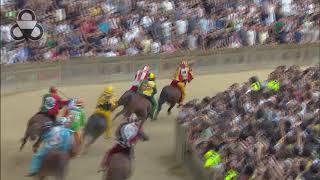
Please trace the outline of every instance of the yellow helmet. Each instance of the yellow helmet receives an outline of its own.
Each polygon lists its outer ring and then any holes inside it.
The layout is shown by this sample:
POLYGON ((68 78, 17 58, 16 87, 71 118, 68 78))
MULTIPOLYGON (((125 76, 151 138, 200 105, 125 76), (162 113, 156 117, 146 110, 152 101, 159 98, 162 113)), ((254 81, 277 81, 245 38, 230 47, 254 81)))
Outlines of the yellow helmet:
POLYGON ((149 73, 149 74, 148 78, 152 80, 155 78, 155 74, 153 73, 149 73))
POLYGON ((113 93, 113 87, 112 86, 108 86, 104 89, 104 93, 111 94, 113 93))

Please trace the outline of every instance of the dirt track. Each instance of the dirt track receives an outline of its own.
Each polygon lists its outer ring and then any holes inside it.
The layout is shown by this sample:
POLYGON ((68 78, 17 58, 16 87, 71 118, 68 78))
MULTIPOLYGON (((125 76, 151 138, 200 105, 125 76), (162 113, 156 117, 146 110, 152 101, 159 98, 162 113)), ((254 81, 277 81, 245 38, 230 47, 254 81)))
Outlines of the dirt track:
MULTIPOLYGON (((21 153, 18 151, 19 145, 19 140, 23 135, 27 121, 39 108, 41 101, 41 96, 48 90, 41 90, 31 92, 1 97, 1 179, 6 180, 17 180, 32 179, 23 177, 27 172, 30 160, 32 155, 30 142, 21 153)), ((150 141, 146 142, 139 142, 136 147, 136 152, 135 171, 131 180, 192 180, 191 176, 186 169, 176 163, 173 156, 174 152, 174 119, 178 110, 174 108, 174 113, 170 116, 165 115, 165 109, 160 115, 158 121, 154 122, 148 121, 145 125, 145 131, 150 135, 150 141)), ((187 100, 195 98, 202 98, 205 96, 212 96, 216 93, 223 90, 229 86, 234 82, 243 82, 253 75, 258 75, 263 80, 271 70, 260 70, 258 71, 248 71, 244 72, 201 76, 196 76, 194 80, 187 88, 187 100)), ((96 173, 98 165, 104 153, 112 143, 101 138, 90 149, 88 155, 80 157, 72 161, 67 180, 88 180, 101 179, 101 174, 96 173)), ((87 85, 89 86, 65 87, 59 89, 69 96, 79 96, 83 98, 85 102, 85 108, 88 116, 92 113, 97 98, 105 85, 87 85)), ((125 90, 129 88, 129 82, 113 83, 118 96, 121 95, 125 90)), ((163 86, 169 83, 169 80, 161 80, 157 83, 159 92, 163 86)))

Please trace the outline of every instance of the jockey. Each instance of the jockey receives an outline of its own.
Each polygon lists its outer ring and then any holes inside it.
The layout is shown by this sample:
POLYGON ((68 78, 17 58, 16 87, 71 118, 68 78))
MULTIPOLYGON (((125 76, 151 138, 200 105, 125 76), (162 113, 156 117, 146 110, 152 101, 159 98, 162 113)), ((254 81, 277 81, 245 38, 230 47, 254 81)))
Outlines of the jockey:
POLYGON ((58 116, 59 111, 63 106, 68 104, 70 102, 67 100, 62 100, 62 99, 57 93, 57 88, 52 86, 49 90, 49 93, 44 95, 43 98, 42 104, 40 108, 40 112, 39 113, 47 115, 48 117, 52 119, 53 122, 55 122, 56 118, 57 114, 58 116))
POLYGON ((70 102, 65 112, 64 113, 64 117, 66 117, 70 119, 71 121, 71 125, 70 129, 74 131, 74 137, 77 144, 81 144, 81 134, 80 130, 82 126, 83 127, 85 123, 86 117, 83 107, 83 101, 82 101, 79 99, 78 99, 71 103, 70 102))
POLYGON ((117 141, 115 145, 108 151, 106 153, 100 165, 101 170, 102 169, 105 169, 106 166, 109 166, 109 161, 111 156, 114 154, 118 153, 135 145, 136 143, 140 138, 140 134, 141 128, 139 131, 139 125, 135 122, 126 122, 119 126, 116 132, 117 137, 117 141))
POLYGON ((143 80, 140 85, 138 91, 139 93, 143 95, 150 101, 152 105, 151 117, 153 120, 153 117, 157 107, 157 103, 154 97, 154 96, 157 92, 157 89, 155 79, 155 75, 153 73, 149 73, 148 80, 143 80))
POLYGON ((139 86, 142 80, 148 80, 148 76, 150 69, 151 68, 147 65, 146 64, 143 68, 143 69, 138 70, 135 76, 135 78, 130 89, 131 90, 135 92, 137 92, 139 86))
POLYGON ((46 124, 42 127, 42 131, 40 137, 40 141, 44 143, 44 144, 40 149, 36 151, 32 158, 28 176, 33 176, 37 174, 40 169, 42 160, 45 155, 51 150, 54 149, 68 153, 69 153, 72 147, 72 135, 73 131, 66 126, 68 126, 70 122, 67 118, 62 117, 57 119, 56 124, 57 122, 57 126, 53 126, 52 122, 50 122, 46 124))
POLYGON ((117 100, 113 93, 113 87, 111 86, 107 86, 101 96, 99 97, 96 108, 95 113, 103 115, 106 121, 107 127, 105 133, 105 138, 108 139, 112 134, 112 120, 110 116, 110 112, 111 112, 116 108, 117 104, 117 100))
POLYGON ((185 89, 186 83, 191 81, 193 79, 193 75, 192 70, 193 69, 189 68, 188 64, 186 61, 182 61, 177 68, 173 78, 171 84, 178 87, 181 92, 181 97, 179 102, 179 106, 181 106, 182 105, 186 95, 185 89))

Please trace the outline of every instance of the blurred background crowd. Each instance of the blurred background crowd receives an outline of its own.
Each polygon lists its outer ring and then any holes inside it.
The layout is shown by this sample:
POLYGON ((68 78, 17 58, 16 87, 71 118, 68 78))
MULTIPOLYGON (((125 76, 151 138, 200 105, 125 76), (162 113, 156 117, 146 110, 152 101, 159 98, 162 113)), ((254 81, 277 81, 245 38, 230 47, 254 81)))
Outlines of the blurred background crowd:
POLYGON ((281 66, 275 69, 262 84, 266 84, 268 80, 277 80, 280 84, 280 89, 276 91, 263 88, 258 91, 252 91, 250 85, 254 80, 257 81, 258 77, 252 77, 248 81, 241 84, 236 83, 230 86, 230 88, 220 93, 213 97, 206 97, 200 103, 195 100, 188 102, 178 116, 178 121, 187 128, 187 143, 190 147, 191 151, 195 152, 198 157, 203 158, 205 153, 210 150, 214 150, 221 155, 221 162, 212 167, 215 171, 215 179, 222 179, 229 170, 234 170, 238 173, 237 180, 252 179, 267 180, 271 179, 302 180, 315 180, 320 179, 320 65, 318 65, 304 70, 297 66, 292 66, 288 68, 281 66))
POLYGON ((179 0, 80 0, 1 0, 1 64, 25 63, 29 62, 62 60, 80 56, 101 57, 130 56, 142 54, 172 53, 176 51, 187 51, 197 49, 205 50, 215 48, 238 48, 244 46, 251 46, 269 44, 298 43, 306 43, 319 42, 320 16, 320 6, 318 0, 179 0), (29 8, 36 12, 37 19, 42 25, 45 31, 43 38, 39 41, 19 42, 14 41, 10 35, 10 28, 15 22, 17 15, 22 8, 29 8))

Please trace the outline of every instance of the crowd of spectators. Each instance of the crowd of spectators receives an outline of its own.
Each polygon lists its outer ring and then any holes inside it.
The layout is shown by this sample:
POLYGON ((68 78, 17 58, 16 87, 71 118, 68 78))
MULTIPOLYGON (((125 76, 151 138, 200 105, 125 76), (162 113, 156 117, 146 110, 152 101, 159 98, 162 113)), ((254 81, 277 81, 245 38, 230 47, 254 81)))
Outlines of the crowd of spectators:
POLYGON ((179 113, 178 120, 181 124, 187 128, 187 143, 191 150, 202 159, 206 151, 213 150, 217 152, 221 155, 221 163, 212 167, 216 171, 214 179, 222 179, 226 172, 231 169, 237 171, 238 175, 236 179, 275 180, 313 180, 320 179, 320 66, 318 65, 304 70, 297 66, 292 66, 287 69, 285 66, 280 66, 270 73, 268 79, 262 83, 262 85, 271 80, 277 80, 280 84, 280 89, 276 91, 264 88, 258 91, 251 90, 250 84, 257 81, 258 77, 253 77, 243 84, 236 83, 232 85, 226 91, 219 93, 213 97, 206 97, 200 102, 194 100, 187 103, 179 113))
POLYGON ((187 50, 217 48, 233 48, 266 44, 299 43, 319 42, 319 16, 320 8, 318 0, 179 0, 83 0, 79 1, 71 0, 1 0, 1 64, 9 64, 22 62, 47 61, 83 56, 98 56, 111 57, 128 55, 170 53, 187 50), (35 11, 37 19, 42 25, 45 31, 43 38, 39 41, 17 42, 10 37, 10 28, 15 22, 17 15, 22 8, 28 8, 35 11))

